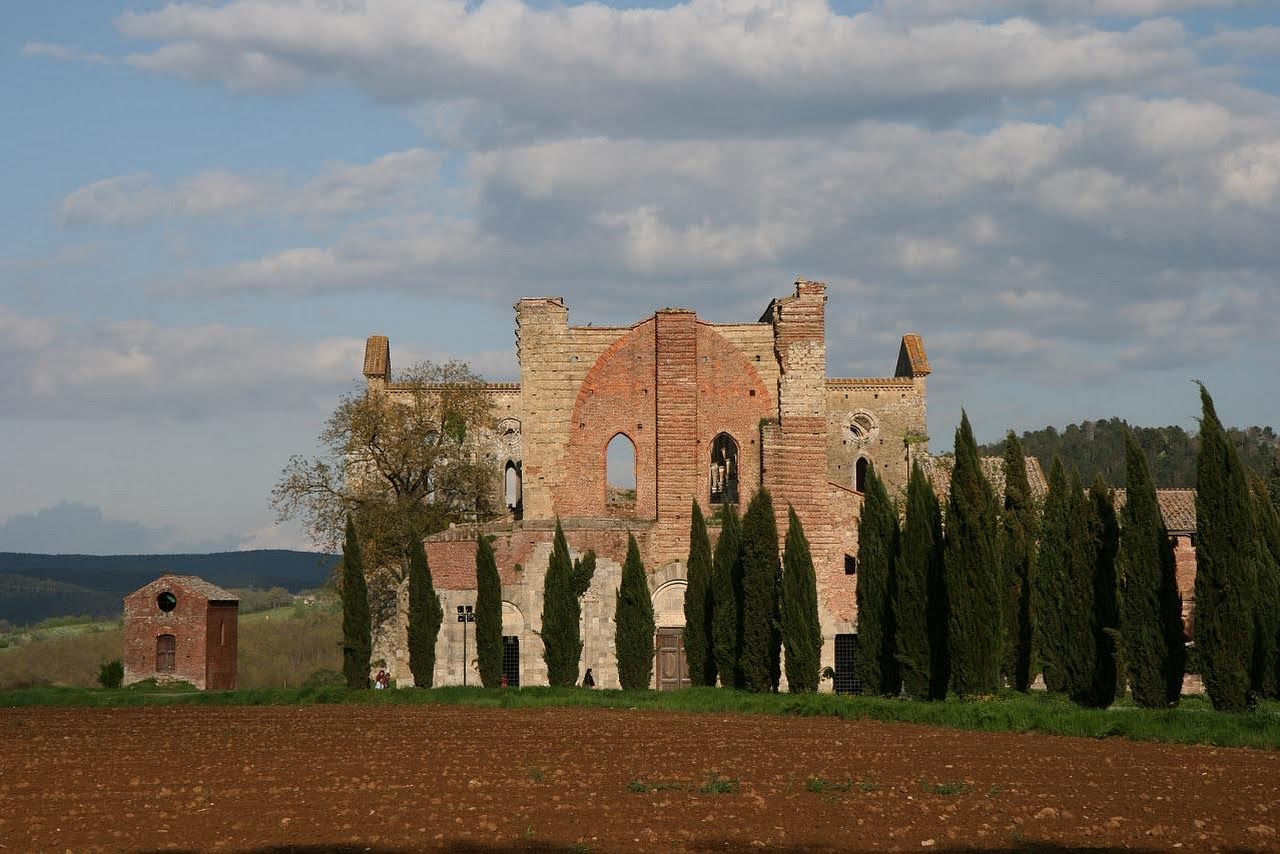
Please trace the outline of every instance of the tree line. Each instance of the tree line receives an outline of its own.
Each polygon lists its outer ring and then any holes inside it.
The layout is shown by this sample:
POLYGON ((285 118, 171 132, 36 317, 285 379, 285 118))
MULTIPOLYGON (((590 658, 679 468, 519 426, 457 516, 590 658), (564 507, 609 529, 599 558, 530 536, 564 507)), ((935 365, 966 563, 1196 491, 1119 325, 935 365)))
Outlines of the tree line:
MULTIPOLYGON (((1099 475, 1112 486, 1123 487, 1127 482, 1127 444, 1131 437, 1144 452, 1152 479, 1158 488, 1187 488, 1196 485, 1200 435, 1177 426, 1149 427, 1132 427, 1120 418, 1112 418, 1069 425, 1060 431, 1052 426, 1021 433, 1020 441, 1027 455, 1038 459, 1047 472, 1053 458, 1058 456, 1066 467, 1078 470, 1084 483, 1090 483, 1099 475)), ((1264 478, 1274 501, 1280 502, 1280 437, 1271 426, 1227 429, 1228 440, 1235 446, 1243 464, 1264 478)), ((1002 454, 1004 441, 978 447, 983 456, 1002 454)))
MULTIPOLYGON (((950 690, 961 696, 991 695, 1006 685, 1025 692, 1040 672, 1048 688, 1083 706, 1106 707, 1128 687, 1139 705, 1163 708, 1178 703, 1187 659, 1173 545, 1161 514, 1147 453, 1131 430, 1124 433, 1127 501, 1118 514, 1110 487, 1099 473, 1086 491, 1079 469, 1054 455, 1042 508, 1030 495, 1023 443, 1010 431, 1003 448, 1006 491, 1001 503, 979 467, 979 452, 966 414, 956 434, 956 458, 945 512, 918 464, 912 471, 903 513, 871 471, 859 531, 858 623, 861 679, 870 693, 938 701, 950 690)), ((1236 711, 1251 708, 1260 697, 1280 697, 1280 517, 1265 479, 1247 470, 1237 446, 1218 418, 1210 394, 1201 386, 1202 418, 1196 457, 1197 559, 1193 624, 1198 668, 1214 708, 1236 711)))

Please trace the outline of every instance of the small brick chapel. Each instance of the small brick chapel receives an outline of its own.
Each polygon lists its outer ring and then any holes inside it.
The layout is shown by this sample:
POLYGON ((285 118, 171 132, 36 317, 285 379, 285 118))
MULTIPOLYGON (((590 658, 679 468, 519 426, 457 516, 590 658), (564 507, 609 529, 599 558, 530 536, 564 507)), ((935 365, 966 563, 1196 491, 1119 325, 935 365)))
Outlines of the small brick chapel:
POLYGON ((202 690, 227 690, 236 688, 237 661, 238 598, 233 594, 199 577, 167 574, 124 598, 124 685, 151 678, 161 681, 185 681, 202 690))

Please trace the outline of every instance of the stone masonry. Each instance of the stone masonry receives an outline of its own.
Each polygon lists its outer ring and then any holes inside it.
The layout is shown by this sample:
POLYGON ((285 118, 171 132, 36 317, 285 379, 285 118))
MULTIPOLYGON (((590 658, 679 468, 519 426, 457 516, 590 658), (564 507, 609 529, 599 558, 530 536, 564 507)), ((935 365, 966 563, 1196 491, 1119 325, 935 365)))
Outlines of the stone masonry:
MULTIPOLYGON (((591 666, 601 688, 618 685, 613 650, 613 608, 629 531, 637 537, 649 574, 659 628, 681 628, 691 506, 696 499, 710 517, 726 476, 734 482, 740 512, 762 485, 772 493, 781 536, 785 536, 788 506, 794 507, 809 537, 817 572, 825 665, 834 665, 835 636, 855 632, 856 529, 867 465, 873 467, 893 492, 904 490, 913 460, 927 455, 926 384, 930 368, 920 335, 904 335, 893 376, 878 378, 828 378, 825 330, 826 285, 800 280, 789 295, 773 300, 755 323, 711 324, 686 309, 663 309, 629 327, 571 327, 565 302, 555 297, 521 299, 515 306, 520 382, 487 386, 494 407, 493 426, 477 444, 507 499, 508 519, 450 530, 427 539, 428 557, 446 614, 437 648, 436 685, 461 683, 464 665, 476 681, 473 645, 464 664, 456 605, 475 603, 475 536, 492 534, 503 585, 505 634, 519 645, 519 684, 546 684, 539 634, 542 591, 556 518, 561 520, 575 558, 591 549, 598 555, 596 574, 583 603, 584 669, 591 666), (610 502, 605 449, 620 435, 635 449, 635 504, 610 502)), ((410 683, 405 640, 405 592, 402 588, 398 616, 375 629, 374 667, 386 666, 400 685, 410 683)), ((388 339, 373 335, 367 345, 364 372, 370 388, 395 397, 388 339)))

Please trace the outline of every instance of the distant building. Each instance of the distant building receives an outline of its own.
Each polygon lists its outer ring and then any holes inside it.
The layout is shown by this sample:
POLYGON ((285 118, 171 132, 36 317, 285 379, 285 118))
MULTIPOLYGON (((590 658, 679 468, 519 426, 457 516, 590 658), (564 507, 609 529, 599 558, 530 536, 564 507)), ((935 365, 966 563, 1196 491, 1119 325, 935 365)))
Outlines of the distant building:
POLYGON ((151 678, 161 681, 186 681, 200 689, 232 689, 236 687, 237 657, 238 598, 233 594, 196 576, 165 575, 124 598, 124 685, 151 678))

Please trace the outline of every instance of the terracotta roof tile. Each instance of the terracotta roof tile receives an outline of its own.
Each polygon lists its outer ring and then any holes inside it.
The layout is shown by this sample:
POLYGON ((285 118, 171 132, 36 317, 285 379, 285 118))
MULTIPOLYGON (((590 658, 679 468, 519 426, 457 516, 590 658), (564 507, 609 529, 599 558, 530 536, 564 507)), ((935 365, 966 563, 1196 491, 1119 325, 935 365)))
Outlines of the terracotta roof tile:
POLYGON ((368 338, 366 344, 363 375, 367 377, 374 377, 386 379, 390 377, 391 368, 388 336, 374 335, 368 338))
POLYGON ((900 351, 896 372, 897 376, 922 377, 931 374, 931 368, 925 348, 922 336, 916 333, 909 333, 903 336, 900 351))
MULTIPOLYGON (((1195 501, 1197 491, 1187 488, 1156 489, 1158 503, 1166 526, 1171 534, 1195 534, 1197 521, 1195 501)), ((1127 499, 1127 493, 1124 488, 1115 489, 1115 505, 1118 512, 1123 507, 1127 499)))
MULTIPOLYGON (((940 501, 945 505, 949 496, 951 474, 954 463, 954 456, 931 456, 921 459, 922 468, 931 481, 940 501)), ((979 461, 984 475, 994 490, 997 500, 1002 503, 1004 499, 1005 486, 1003 457, 995 456, 981 457, 979 461)), ((1037 501, 1041 501, 1047 491, 1047 481, 1038 460, 1033 457, 1026 457, 1027 474, 1032 496, 1037 501)))

